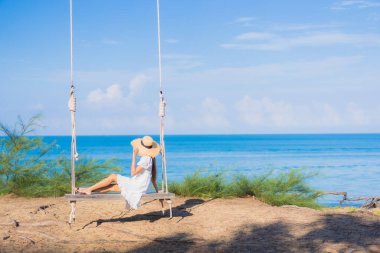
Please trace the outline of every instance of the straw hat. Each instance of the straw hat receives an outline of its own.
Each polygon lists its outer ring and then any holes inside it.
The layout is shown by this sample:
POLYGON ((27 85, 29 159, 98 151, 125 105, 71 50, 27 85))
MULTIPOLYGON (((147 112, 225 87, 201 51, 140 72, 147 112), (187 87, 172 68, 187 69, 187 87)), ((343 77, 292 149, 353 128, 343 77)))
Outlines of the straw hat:
POLYGON ((135 139, 131 142, 131 144, 135 149, 137 146, 138 150, 138 155, 141 156, 147 156, 154 157, 158 155, 160 151, 160 145, 153 140, 152 137, 148 136, 144 136, 143 138, 139 138, 135 139))

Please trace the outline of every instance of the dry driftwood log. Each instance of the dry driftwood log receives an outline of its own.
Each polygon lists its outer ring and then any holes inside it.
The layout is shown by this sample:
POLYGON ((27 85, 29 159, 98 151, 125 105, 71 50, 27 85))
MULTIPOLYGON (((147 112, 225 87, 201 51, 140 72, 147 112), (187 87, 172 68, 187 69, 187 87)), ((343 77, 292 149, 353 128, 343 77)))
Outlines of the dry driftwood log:
POLYGON ((378 197, 366 197, 348 198, 344 199, 347 201, 360 201, 365 200, 366 202, 360 207, 369 209, 372 208, 379 208, 380 206, 379 200, 380 202, 380 196, 376 196, 378 197))
POLYGON ((369 209, 372 208, 379 208, 380 206, 380 196, 372 197, 364 197, 348 198, 347 196, 347 192, 323 192, 319 194, 319 196, 326 195, 342 195, 343 197, 343 198, 340 202, 340 204, 341 206, 344 201, 367 201, 360 207, 363 208, 369 209))

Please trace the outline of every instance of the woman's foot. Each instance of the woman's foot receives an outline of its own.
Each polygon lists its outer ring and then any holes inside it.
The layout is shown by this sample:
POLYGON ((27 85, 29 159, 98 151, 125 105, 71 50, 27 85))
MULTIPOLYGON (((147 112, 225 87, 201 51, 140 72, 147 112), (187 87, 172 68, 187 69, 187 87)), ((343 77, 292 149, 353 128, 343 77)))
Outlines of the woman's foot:
POLYGON ((78 188, 77 192, 81 194, 91 195, 89 194, 91 194, 91 190, 88 188, 78 188))

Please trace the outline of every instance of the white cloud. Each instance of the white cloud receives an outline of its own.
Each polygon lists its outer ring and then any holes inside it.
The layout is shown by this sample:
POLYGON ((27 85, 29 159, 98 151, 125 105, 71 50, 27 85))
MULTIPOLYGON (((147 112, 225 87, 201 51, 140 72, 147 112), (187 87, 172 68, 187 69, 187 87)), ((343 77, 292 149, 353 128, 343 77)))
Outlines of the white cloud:
POLYGON ((167 39, 164 41, 170 44, 175 44, 179 42, 179 40, 171 38, 167 39))
POLYGON ((248 33, 244 33, 238 36, 237 36, 236 40, 240 41, 253 40, 262 40, 271 39, 276 36, 275 35, 271 33, 254 32, 250 32, 248 33))
POLYGON ((207 127, 214 128, 224 128, 229 126, 230 124, 227 119, 225 115, 226 109, 225 111, 225 107, 218 99, 214 98, 208 97, 202 101, 201 106, 202 117, 202 121, 207 127))
POLYGON ((284 126, 291 126, 295 124, 295 119, 294 110, 293 106, 280 101, 278 102, 274 102, 267 98, 258 99, 258 100, 253 99, 249 96, 244 96, 237 104, 237 109, 239 113, 241 119, 246 123, 253 126, 273 125, 281 127, 284 126))
MULTIPOLYGON (((347 79, 347 72, 351 72, 361 64, 363 58, 356 56, 350 57, 332 57, 310 61, 293 61, 269 64, 262 64, 253 66, 241 67, 230 67, 218 68, 191 73, 172 73, 170 83, 198 84, 205 93, 209 94, 213 93, 224 94, 229 91, 233 94, 240 93, 245 90, 251 91, 257 89, 271 93, 275 90, 304 89, 309 89, 309 87, 315 85, 320 90, 324 90, 327 83, 329 91, 335 87, 354 85, 356 86, 359 81, 355 79, 351 74, 351 79, 347 79), (232 85, 239 84, 239 90, 232 85)), ((360 83, 372 83, 379 80, 380 76, 378 74, 369 76, 364 75, 360 75, 360 83)), ((193 85, 184 85, 181 89, 185 92, 191 92, 193 85)))
MULTIPOLYGON (((150 79, 148 75, 144 74, 138 74, 129 81, 128 90, 127 94, 124 93, 122 86, 118 83, 113 84, 109 86, 104 90, 99 88, 91 91, 87 96, 87 102, 89 105, 111 107, 118 107, 122 106, 126 107, 131 106, 134 100, 140 93, 144 86, 150 79)), ((146 109, 146 106, 142 107, 146 109)))
POLYGON ((162 56, 164 61, 165 67, 165 69, 170 69, 181 70, 185 69, 186 70, 199 67, 203 65, 202 57, 198 56, 199 55, 179 54, 165 54, 163 55, 162 56))
POLYGON ((380 2, 378 1, 360 0, 341 0, 343 1, 339 1, 335 2, 331 8, 333 10, 343 10, 351 8, 357 8, 361 9, 374 8, 380 7, 380 2))
MULTIPOLYGON (((289 50, 302 47, 321 47, 342 45, 363 46, 380 46, 380 35, 375 33, 353 33, 341 31, 337 28, 342 28, 342 24, 336 23, 328 23, 326 24, 286 24, 262 25, 259 29, 261 30, 242 33, 236 36, 229 42, 220 44, 220 47, 227 49, 258 50, 261 51, 280 51, 289 50)), ((368 6, 374 6, 378 3, 367 1, 340 1, 341 4, 347 6, 353 5, 368 6)), ((243 18, 233 21, 238 23, 248 21, 252 20, 243 18)), ((374 21, 378 17, 374 14, 368 18, 374 21)))
POLYGON ((98 117, 89 117, 85 115, 79 119, 77 124, 78 132, 82 132, 82 129, 87 129, 86 134, 102 134, 109 135, 110 133, 115 134, 119 134, 123 135, 130 134, 151 134, 159 132, 158 126, 159 127, 158 117, 152 117, 148 114, 140 115, 134 115, 131 113, 126 113, 122 115, 99 114, 98 117))
MULTIPOLYGON (((301 36, 292 36, 285 37, 277 36, 273 36, 265 41, 257 43, 229 43, 220 45, 222 48, 231 49, 248 49, 259 50, 276 51, 287 50, 299 47, 323 46, 340 45, 344 44, 359 45, 373 45, 380 46, 380 36, 375 34, 350 34, 338 32, 323 32, 317 33, 305 34, 301 36)), ((242 36, 246 36, 245 33, 234 38, 238 41, 241 40, 242 36)))
POLYGON ((115 83, 106 88, 105 92, 101 89, 97 89, 92 91, 88 94, 87 99, 88 102, 93 104, 108 103, 114 103, 119 101, 124 97, 122 89, 120 84, 116 83, 115 83))
POLYGON ((369 125, 371 122, 370 115, 369 117, 368 113, 358 106, 357 104, 353 103, 349 103, 347 106, 347 110, 350 121, 357 125, 369 125))
POLYGON ((341 27, 341 25, 337 24, 281 24, 277 25, 274 25, 274 26, 270 28, 270 30, 277 31, 288 31, 286 32, 295 31, 311 31, 331 29, 335 29, 339 27, 341 27))
POLYGON ((270 128, 285 129, 303 129, 304 131, 318 129, 334 129, 338 128, 368 126, 374 120, 379 120, 375 113, 371 115, 356 104, 352 103, 348 103, 345 107, 341 108, 325 102, 315 102, 311 101, 307 103, 297 104, 293 102, 277 101, 266 97, 257 99, 251 97, 247 95, 237 102, 236 107, 239 118, 245 123, 253 127, 260 129, 270 128))
POLYGON ((243 26, 249 27, 254 25, 253 22, 254 21, 257 19, 254 17, 244 16, 246 17, 239 17, 234 20, 228 24, 233 24, 243 26))
POLYGON ((255 18, 253 17, 240 17, 236 18, 233 22, 234 23, 243 23, 255 20, 255 18))
POLYGON ((148 75, 144 74, 139 74, 132 78, 129 84, 129 92, 128 97, 131 98, 135 97, 141 91, 144 86, 150 79, 148 75))

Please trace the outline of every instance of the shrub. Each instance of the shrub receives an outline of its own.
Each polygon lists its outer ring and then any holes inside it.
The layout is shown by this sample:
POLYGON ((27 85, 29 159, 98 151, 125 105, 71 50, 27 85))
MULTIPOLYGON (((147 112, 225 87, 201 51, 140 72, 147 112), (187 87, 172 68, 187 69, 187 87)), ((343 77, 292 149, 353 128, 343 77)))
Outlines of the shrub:
POLYGON ((226 189, 224 179, 220 174, 215 174, 207 176, 201 176, 199 172, 194 173, 194 174, 186 176, 182 182, 172 182, 170 185, 170 190, 175 193, 182 196, 204 197, 217 198, 224 197, 226 193, 225 192, 226 189))
MULTIPOLYGON (((52 150, 56 143, 45 143, 41 137, 31 137, 27 135, 33 132, 35 128, 41 126, 41 115, 36 115, 25 123, 19 116, 18 120, 13 128, 0 123, 0 133, 5 135, 0 141, 0 194, 13 193, 20 196, 40 197, 45 196, 60 196, 71 191, 71 172, 69 160, 64 156, 54 159, 44 159, 45 155, 52 150)), ((120 171, 120 167, 115 165, 115 160, 100 161, 95 159, 82 158, 76 165, 76 169, 77 185, 86 185, 94 183, 104 177, 107 173, 115 171, 120 171)))
POLYGON ((205 176, 201 176, 199 172, 186 176, 184 180, 180 182, 172 182, 170 185, 170 191, 180 196, 195 197, 207 197, 211 198, 236 197, 254 196, 262 201, 272 205, 280 206, 283 205, 294 205, 315 208, 321 207, 316 201, 319 192, 313 189, 306 184, 306 180, 315 175, 307 174, 300 170, 293 169, 286 173, 275 175, 271 172, 251 178, 241 175, 234 177, 231 181, 227 181, 222 174, 213 174, 205 176))
POLYGON ((24 188, 30 187, 31 185, 40 184, 46 177, 45 173, 51 165, 51 161, 43 160, 42 157, 52 149, 55 143, 50 143, 50 144, 43 142, 42 138, 36 137, 27 137, 27 135, 34 131, 35 126, 40 126, 40 115, 36 115, 27 122, 24 122, 19 116, 17 122, 13 128, 9 127, 2 123, 0 123, 0 133, 4 133, 5 137, 0 139, 0 179, 1 183, 4 187, 2 191, 4 193, 12 192, 18 194, 24 188))

